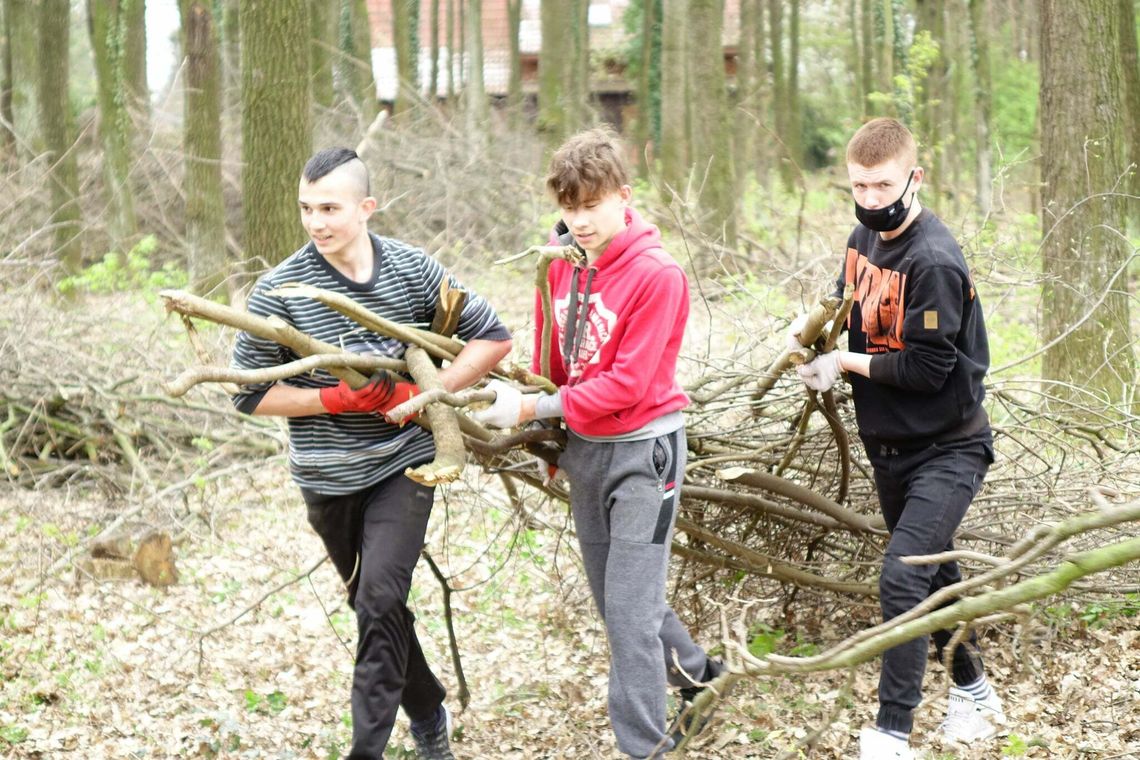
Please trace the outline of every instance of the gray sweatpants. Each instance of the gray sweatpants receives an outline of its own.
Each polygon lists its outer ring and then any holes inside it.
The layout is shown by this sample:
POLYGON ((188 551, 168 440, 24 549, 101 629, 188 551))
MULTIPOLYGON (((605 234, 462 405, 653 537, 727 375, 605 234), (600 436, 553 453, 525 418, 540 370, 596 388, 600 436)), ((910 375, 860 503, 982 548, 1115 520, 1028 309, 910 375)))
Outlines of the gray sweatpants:
POLYGON ((619 749, 632 757, 647 758, 656 746, 668 751, 673 744, 666 734, 666 685, 687 686, 693 682, 676 667, 675 661, 693 679, 701 679, 708 659, 666 602, 666 576, 677 505, 687 454, 684 428, 658 438, 628 442, 593 442, 571 434, 559 464, 570 480, 571 507, 592 596, 605 623, 610 648, 609 711, 619 749))

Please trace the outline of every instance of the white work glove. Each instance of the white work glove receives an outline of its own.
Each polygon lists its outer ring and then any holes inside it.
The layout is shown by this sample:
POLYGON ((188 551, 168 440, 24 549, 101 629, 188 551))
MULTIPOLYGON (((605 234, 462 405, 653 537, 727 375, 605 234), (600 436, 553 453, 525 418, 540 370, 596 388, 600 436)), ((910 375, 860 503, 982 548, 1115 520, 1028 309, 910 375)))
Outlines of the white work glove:
POLYGON ((491 381, 485 386, 485 390, 495 391, 496 396, 492 405, 485 409, 474 412, 470 415, 472 419, 487 427, 498 428, 508 428, 518 425, 521 410, 522 392, 511 385, 503 381, 496 379, 491 381))
POLYGON ((831 389, 838 379, 841 371, 839 350, 817 355, 811 362, 797 367, 797 371, 801 379, 807 387, 817 391, 826 391, 831 389))
POLYGON ((793 351, 798 350, 804 347, 797 336, 807 324, 808 314, 801 314, 794 319, 788 328, 786 336, 786 343, 788 351, 793 351))

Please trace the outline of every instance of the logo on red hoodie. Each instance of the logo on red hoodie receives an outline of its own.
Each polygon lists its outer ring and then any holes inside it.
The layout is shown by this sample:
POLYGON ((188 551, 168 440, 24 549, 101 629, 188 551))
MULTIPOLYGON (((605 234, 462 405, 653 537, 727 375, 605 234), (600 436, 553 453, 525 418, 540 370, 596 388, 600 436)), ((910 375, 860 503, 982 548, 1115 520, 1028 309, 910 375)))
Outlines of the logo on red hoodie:
MULTIPOLYGON (((600 293, 590 293, 587 306, 587 322, 584 335, 578 337, 579 349, 576 356, 564 357, 568 366, 568 375, 572 382, 581 377, 587 364, 600 364, 602 349, 610 339, 618 316, 605 306, 600 293)), ((561 343, 566 331, 570 297, 568 292, 565 297, 555 300, 554 307, 559 343, 561 343)))

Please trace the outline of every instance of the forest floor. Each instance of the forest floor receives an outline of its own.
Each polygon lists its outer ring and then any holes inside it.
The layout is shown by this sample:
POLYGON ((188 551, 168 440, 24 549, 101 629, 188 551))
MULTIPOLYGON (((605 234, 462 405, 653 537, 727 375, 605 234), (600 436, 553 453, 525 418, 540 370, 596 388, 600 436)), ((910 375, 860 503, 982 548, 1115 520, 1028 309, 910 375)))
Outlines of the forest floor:
MULTIPOLYGON (((123 505, 92 494, 64 490, 10 490, 0 501, 0 676, 0 756, 23 758, 336 758, 346 751, 349 735, 347 706, 355 629, 334 570, 327 562, 308 572, 323 555, 283 461, 278 457, 138 517, 178 527, 178 583, 162 591, 135 581, 98 584, 69 569, 46 572, 68 545, 109 520, 123 505)), ((591 606, 564 507, 547 501, 526 517, 495 501, 493 477, 474 471, 438 496, 427 548, 450 581, 470 704, 460 711, 456 672, 449 655, 440 586, 422 561, 417 569, 411 603, 425 650, 450 693, 448 703, 456 714, 455 754, 460 759, 618 758, 606 712, 607 653, 603 630, 591 606)), ((943 747, 936 736, 946 700, 942 667, 932 661, 926 680, 927 700, 917 712, 915 742, 925 758, 1140 758, 1140 637, 1134 616, 1094 614, 1062 605, 1041 610, 1031 630, 1011 625, 988 630, 985 646, 990 677, 1005 700, 1010 734, 970 749, 943 747)), ((747 682, 730 695, 690 758, 772 758, 820 725, 835 707, 845 676, 834 674, 747 682)), ((859 728, 874 719, 876 664, 858 667, 851 697, 805 758, 853 758, 859 728)), ((857 624, 839 615, 810 622, 811 604, 800 602, 802 628, 817 630, 813 641, 788 633, 800 645, 837 642, 857 624)), ((414 758, 402 717, 387 757, 414 758)), ((717 646, 721 632, 708 625, 697 636, 705 646, 717 646)), ((775 632, 781 610, 768 609, 775 632)))

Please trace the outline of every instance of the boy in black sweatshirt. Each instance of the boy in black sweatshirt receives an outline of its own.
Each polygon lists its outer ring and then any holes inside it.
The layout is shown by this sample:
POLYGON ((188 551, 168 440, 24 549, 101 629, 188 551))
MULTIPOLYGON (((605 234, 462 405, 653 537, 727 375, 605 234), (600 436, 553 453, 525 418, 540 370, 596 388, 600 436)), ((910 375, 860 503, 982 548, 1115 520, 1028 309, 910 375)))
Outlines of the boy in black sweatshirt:
MULTIPOLYGON (((847 322, 849 350, 824 353, 798 370, 805 385, 827 391, 844 371, 849 375, 860 435, 874 471, 880 506, 890 533, 880 580, 880 600, 884 621, 907 612, 939 589, 962 580, 957 563, 913 566, 900 562, 901 557, 939 553, 953 548, 952 538, 993 461, 992 435, 983 404, 983 379, 989 363, 988 343, 981 306, 960 248, 943 223, 916 199, 924 177, 913 136, 898 120, 879 117, 860 127, 847 146, 846 161, 859 224, 850 235, 838 285, 840 293, 848 281, 855 286, 855 303, 847 322)), ((915 707, 919 704, 928 646, 925 635, 884 652, 879 687, 879 710, 875 728, 864 728, 860 735, 861 760, 914 758, 908 742, 915 707)), ((953 651, 953 681, 942 733, 947 740, 967 743, 991 738, 1005 720, 1001 701, 987 682, 973 633, 953 651)), ((940 655, 950 640, 951 632, 941 630, 933 636, 940 655)))

